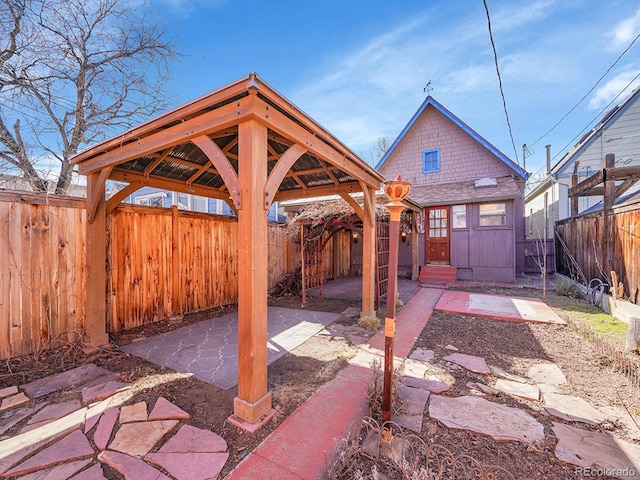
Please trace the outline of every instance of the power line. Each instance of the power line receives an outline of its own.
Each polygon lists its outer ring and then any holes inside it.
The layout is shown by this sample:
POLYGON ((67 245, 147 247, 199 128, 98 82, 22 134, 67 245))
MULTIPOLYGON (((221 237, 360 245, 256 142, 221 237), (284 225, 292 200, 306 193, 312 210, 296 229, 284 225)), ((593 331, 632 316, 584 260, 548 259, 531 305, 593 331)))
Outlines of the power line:
POLYGON ((584 131, 606 111, 640 76, 639 72, 602 110, 576 135, 553 157, 553 159, 557 158, 560 154, 576 140, 584 131))
POLYGON ((597 81, 593 86, 571 109, 554 125, 545 133, 531 144, 532 147, 536 144, 550 133, 564 120, 591 94, 600 83, 617 64, 621 59, 640 37, 640 32, 620 55, 619 55, 615 61, 605 72, 597 81))
POLYGON ((516 159, 516 163, 519 165, 518 153, 516 148, 509 117, 502 82, 500 71, 499 69, 497 52, 493 37, 491 25, 491 21, 488 6, 486 0, 484 0, 484 5, 487 17, 488 27, 490 38, 491 44, 493 49, 495 66, 499 83, 499 87, 502 98, 503 106, 504 111, 511 141, 516 159))

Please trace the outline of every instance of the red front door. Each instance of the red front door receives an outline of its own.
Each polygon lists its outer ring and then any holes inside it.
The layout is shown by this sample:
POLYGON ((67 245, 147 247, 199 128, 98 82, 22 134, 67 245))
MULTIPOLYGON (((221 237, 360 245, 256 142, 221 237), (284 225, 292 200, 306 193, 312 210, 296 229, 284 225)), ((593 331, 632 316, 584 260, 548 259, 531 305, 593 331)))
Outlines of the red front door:
POLYGON ((427 207, 425 212, 426 264, 450 264, 449 218, 449 207, 427 207))

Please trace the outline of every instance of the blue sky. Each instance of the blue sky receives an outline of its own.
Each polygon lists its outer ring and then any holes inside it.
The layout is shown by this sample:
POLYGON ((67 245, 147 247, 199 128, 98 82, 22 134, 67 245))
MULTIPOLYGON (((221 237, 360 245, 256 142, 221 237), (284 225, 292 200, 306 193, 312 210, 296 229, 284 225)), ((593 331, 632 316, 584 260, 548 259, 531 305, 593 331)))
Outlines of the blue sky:
POLYGON ((507 155, 522 164, 522 145, 526 143, 532 151, 526 162, 526 168, 533 173, 545 164, 545 144, 551 144, 553 162, 608 110, 640 84, 640 39, 635 43, 583 102, 576 106, 640 32, 640 4, 635 0, 543 0, 537 1, 487 0, 513 138, 514 150, 505 117, 482 0, 382 1, 333 0, 313 1, 194 0, 157 0, 152 4, 184 58, 174 70, 174 104, 180 105, 254 72, 368 161, 377 138, 386 135, 392 142, 425 99, 424 86, 431 80, 433 97, 507 155), (554 129, 554 125, 575 106, 573 112, 554 129))

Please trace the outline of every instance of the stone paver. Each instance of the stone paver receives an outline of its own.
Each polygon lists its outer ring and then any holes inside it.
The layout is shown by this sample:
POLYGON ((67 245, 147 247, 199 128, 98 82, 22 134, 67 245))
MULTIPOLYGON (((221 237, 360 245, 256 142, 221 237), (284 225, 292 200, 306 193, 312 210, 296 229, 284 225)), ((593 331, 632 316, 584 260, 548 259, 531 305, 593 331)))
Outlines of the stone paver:
POLYGON ((174 419, 190 419, 190 414, 183 410, 163 397, 159 397, 156 402, 148 418, 151 421, 155 420, 174 419))
POLYGON ((22 386, 23 391, 30 397, 37 398, 61 389, 78 386, 94 378, 109 373, 105 369, 94 364, 87 364, 76 368, 51 376, 40 379, 22 386))
POLYGON ((0 390, 0 399, 10 396, 15 395, 19 392, 17 386, 9 386, 0 390))
POLYGON ((504 379, 498 379, 495 384, 495 388, 507 394, 523 398, 529 400, 536 401, 540 401, 540 390, 537 386, 504 379))
POLYGON ((121 426, 116 433, 114 440, 109 444, 108 448, 122 453, 126 453, 130 455, 142 456, 147 454, 156 444, 159 440, 176 426, 179 422, 176 420, 162 420, 164 421, 143 422, 129 423, 121 426))
POLYGON ((119 421, 121 425, 126 423, 146 421, 148 419, 147 410, 147 406, 146 402, 142 401, 135 404, 121 407, 119 421))
POLYGON ((73 461, 42 470, 37 471, 20 477, 20 480, 68 480, 77 472, 91 463, 92 459, 85 459, 83 460, 73 461))
POLYGON ((567 383, 565 376, 559 367, 555 364, 539 364, 531 366, 528 372, 528 377, 536 383, 551 385, 561 385, 567 383))
POLYGON ((82 389, 82 400, 84 404, 107 398, 117 393, 130 388, 130 385, 116 380, 112 380, 105 383, 87 387, 82 389))
POLYGON ((87 469, 70 478, 69 480, 106 480, 100 463, 96 463, 87 469))
POLYGON ((81 427, 86 412, 86 408, 82 408, 58 420, 53 421, 46 425, 31 431, 0 441, 0 470, 0 474, 4 473, 9 468, 46 445, 50 444, 68 433, 81 427))
POLYGON ((171 480, 166 475, 138 458, 118 452, 105 450, 98 455, 98 459, 120 472, 128 480, 171 480))
POLYGON ((544 440, 544 434, 543 425, 536 420, 523 410, 498 404, 479 397, 467 396, 452 398, 433 395, 430 400, 429 413, 430 417, 440 421, 450 428, 464 429, 488 435, 499 441, 519 441, 531 444, 540 443, 544 440))
POLYGON ((567 421, 572 421, 585 423, 593 425, 599 424, 606 420, 606 416, 582 398, 566 395, 551 393, 545 393, 544 396, 545 409, 549 414, 567 421))
POLYGON ((119 409, 115 408, 108 408, 101 416, 93 436, 94 443, 98 449, 103 450, 106 448, 110 440, 119 415, 119 409))
POLYGON ((214 432, 197 428, 189 425, 183 425, 174 436, 167 441, 158 451, 165 453, 213 453, 226 452, 227 448, 227 444, 225 440, 214 432))
POLYGON ((452 387, 445 382, 433 380, 429 380, 410 377, 401 377, 401 382, 410 387, 419 388, 427 390, 431 393, 435 394, 439 394, 447 391, 452 387))
POLYGON ((458 353, 454 353, 443 358, 443 360, 459 365, 468 370, 476 373, 485 374, 490 374, 491 372, 484 358, 476 356, 458 353))
POLYGON ((623 424, 626 428, 631 439, 635 441, 640 441, 640 428, 633 420, 625 408, 614 406, 598 406, 598 410, 602 412, 606 416, 607 420, 611 420, 617 423, 623 424))
POLYGON ((525 378, 508 372, 499 367, 490 365, 489 367, 493 375, 497 377, 521 383, 528 383, 528 380, 525 378))
POLYGON ((190 453, 158 453, 149 453, 144 459, 161 467, 178 480, 189 480, 193 479, 204 480, 213 480, 217 479, 225 464, 229 456, 229 453, 206 453, 202 452, 190 453))
POLYGON ((94 452, 86 437, 80 430, 76 430, 65 437, 3 474, 6 476, 26 474, 43 468, 70 461, 92 456, 94 452))
POLYGON ((396 423, 417 433, 420 433, 424 416, 424 409, 431 393, 426 389, 412 387, 405 385, 399 385, 398 392, 401 401, 399 414, 393 416, 392 420, 396 423))
POLYGON ((3 413, 0 417, 0 435, 4 434, 8 430, 23 420, 47 405, 46 402, 42 404, 36 405, 15 410, 8 410, 3 413))
POLYGON ((435 355, 433 350, 429 350, 420 348, 417 348, 410 356, 409 358, 425 362, 433 362, 435 355))
POLYGON ((3 398, 0 407, 0 411, 6 410, 25 403, 27 403, 31 400, 23 393, 25 392, 20 392, 20 393, 10 396, 3 398))
POLYGON ((82 407, 79 400, 75 399, 69 401, 60 403, 47 405, 29 419, 25 427, 21 431, 21 433, 32 430, 52 421, 63 417, 81 408, 82 407))
POLYGON ((473 394, 482 394, 495 396, 502 392, 497 389, 487 385, 480 382, 469 382, 465 385, 471 392, 473 394))
POLYGON ((640 446, 635 445, 609 436, 599 432, 591 432, 567 425, 553 422, 553 431, 558 439, 555 451, 556 457, 561 460, 585 468, 594 465, 609 470, 611 476, 622 478, 638 478, 640 474, 640 446), (634 474, 630 475, 632 470, 634 474))

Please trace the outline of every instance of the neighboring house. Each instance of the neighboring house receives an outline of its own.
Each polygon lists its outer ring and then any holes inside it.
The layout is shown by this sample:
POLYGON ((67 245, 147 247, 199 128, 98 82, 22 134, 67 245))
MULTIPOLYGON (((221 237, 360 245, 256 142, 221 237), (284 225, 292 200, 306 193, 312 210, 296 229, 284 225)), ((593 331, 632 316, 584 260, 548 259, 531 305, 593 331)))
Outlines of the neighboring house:
POLYGON ((434 99, 428 96, 376 167, 385 178, 392 179, 399 175, 412 184, 409 198, 424 208, 424 235, 421 235, 419 261, 423 265, 437 264, 454 266, 457 281, 514 282, 516 275, 524 270, 524 185, 529 174, 434 99))
MULTIPOLYGON (((636 89, 633 93, 603 116, 602 120, 565 154, 560 161, 551 168, 549 148, 547 147, 547 167, 530 177, 525 192, 525 210, 528 226, 528 239, 554 238, 554 225, 556 221, 570 217, 570 200, 568 194, 572 174, 576 173, 580 182, 604 168, 604 156, 610 152, 616 155, 616 167, 640 165, 640 89, 636 89)), ((603 196, 581 196, 578 203, 578 214, 583 213, 601 202, 603 196)))
MULTIPOLYGON (((33 192, 33 190, 29 182, 24 177, 15 175, 0 174, 0 190, 26 191, 33 192)), ((86 186, 72 183, 69 189, 67 196, 78 197, 86 197, 86 186)), ((52 180, 47 180, 48 193, 54 194, 56 187, 56 182, 52 180)), ((75 176, 73 180, 77 180, 75 176)))
MULTIPOLYGON (((222 200, 212 198, 208 198, 190 194, 175 192, 148 187, 142 187, 124 200, 125 202, 140 205, 162 207, 168 208, 175 205, 180 209, 222 215, 235 216, 228 204, 222 200)), ((274 202, 271 207, 268 213, 268 219, 272 221, 282 221, 285 219, 278 215, 279 202, 274 202)))

